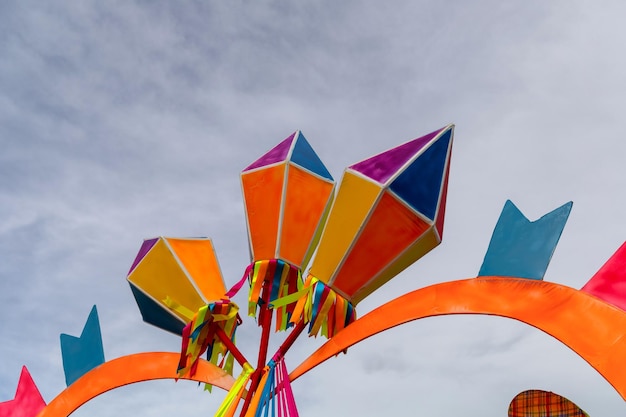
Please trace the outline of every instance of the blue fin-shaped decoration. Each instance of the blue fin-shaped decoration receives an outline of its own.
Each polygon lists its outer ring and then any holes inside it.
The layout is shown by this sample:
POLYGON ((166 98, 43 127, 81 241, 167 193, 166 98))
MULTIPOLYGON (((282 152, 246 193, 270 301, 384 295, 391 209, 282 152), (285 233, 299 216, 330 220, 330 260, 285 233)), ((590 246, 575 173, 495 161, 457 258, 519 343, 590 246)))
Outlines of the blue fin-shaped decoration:
POLYGON ((505 204, 492 236, 490 243, 478 276, 507 276, 542 280, 567 220, 573 203, 569 202, 533 222, 529 221, 509 199, 505 204))
POLYGON ((104 363, 104 353, 100 326, 96 306, 94 305, 89 315, 86 323, 80 337, 77 337, 65 334, 60 334, 60 339, 63 364, 67 386, 69 386, 83 375, 92 369, 104 363))

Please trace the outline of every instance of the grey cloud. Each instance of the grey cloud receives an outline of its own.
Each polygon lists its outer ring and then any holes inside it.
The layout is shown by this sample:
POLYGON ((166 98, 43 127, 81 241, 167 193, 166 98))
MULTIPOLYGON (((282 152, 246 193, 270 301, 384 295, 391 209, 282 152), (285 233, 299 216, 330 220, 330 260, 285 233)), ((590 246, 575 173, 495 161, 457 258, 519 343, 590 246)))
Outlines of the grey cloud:
MULTIPOLYGON (((376 2, 327 2, 294 5, 271 2, 70 2, 43 4, 25 1, 0 4, 0 146, 0 318, 0 400, 12 398, 20 366, 26 363, 48 402, 64 388, 57 334, 79 332, 92 304, 98 305, 107 359, 144 350, 178 350, 179 340, 143 323, 124 279, 143 238, 159 235, 213 237, 227 285, 240 277, 249 259, 238 175, 240 170, 295 130, 300 128, 338 180, 345 166, 452 122, 457 124, 443 244, 358 306, 360 316, 388 300, 424 285, 476 275, 503 202, 510 197, 532 219, 568 201, 576 203, 545 279, 579 288, 623 242, 623 143, 620 132, 624 58, 621 54, 623 4, 611 1, 601 7, 581 2, 536 3, 483 1, 476 3, 399 2, 385 7, 376 2)), ((592 415, 618 415, 625 402, 594 370, 549 336, 515 322, 452 317, 421 320, 378 335, 319 367, 293 385, 302 415, 366 415, 422 413, 432 415, 503 415, 512 396, 527 388, 542 387, 568 396, 592 415)), ((179 414, 215 410, 224 393, 205 394, 193 387, 163 381, 109 393, 78 411, 75 415, 179 414)), ((254 357, 259 328, 247 317, 238 343, 254 357)), ((304 338, 290 352, 288 366, 293 367, 322 342, 304 338)), ((245 294, 235 300, 245 306, 245 294)))

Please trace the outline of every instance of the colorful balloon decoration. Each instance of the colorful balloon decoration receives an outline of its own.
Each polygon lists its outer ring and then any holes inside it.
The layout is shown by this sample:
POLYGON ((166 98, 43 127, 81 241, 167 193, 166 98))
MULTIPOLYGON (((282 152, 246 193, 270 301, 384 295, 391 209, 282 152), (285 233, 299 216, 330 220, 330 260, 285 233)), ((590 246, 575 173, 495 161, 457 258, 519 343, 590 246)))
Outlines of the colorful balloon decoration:
POLYGON ((441 242, 453 132, 453 126, 448 126, 346 168, 307 279, 304 286, 311 290, 297 305, 293 320, 310 323, 309 334, 315 335, 320 332, 330 338, 356 319, 355 305, 435 247, 441 242))
MULTIPOLYGON (((626 373, 621 371, 626 355, 626 244, 620 248, 581 290, 542 280, 573 205, 569 202, 533 222, 527 219, 512 202, 507 201, 495 228, 482 265, 476 277, 430 285, 398 297, 357 319, 356 305, 442 242, 454 128, 452 124, 347 167, 338 186, 301 131, 295 132, 241 171, 241 179, 251 260, 239 280, 226 285, 210 238, 155 237, 144 241, 126 277, 144 321, 181 338, 181 352, 143 352, 105 361, 97 309, 93 307, 81 336, 61 335, 61 345, 67 388, 46 404, 24 366, 14 399, 0 403, 0 417, 65 417, 96 396, 124 385, 155 379, 189 379, 229 391, 214 415, 219 417, 298 416, 298 412, 291 385, 298 377, 364 339, 398 325, 425 317, 461 314, 486 314, 516 319, 548 333, 578 353, 626 399, 626 373), (247 283, 247 313, 262 329, 258 356, 251 361, 237 348, 236 331, 244 322, 234 298, 247 283), (289 373, 283 359, 296 339, 305 331, 311 336, 321 335, 330 339, 289 373), (272 355, 268 350, 272 329, 289 333, 272 355)), ((517 395, 509 407, 509 416, 588 416, 568 400, 550 392, 530 390, 517 395)))
POLYGON ((179 376, 194 375, 201 355, 207 351, 210 363, 231 371, 237 350, 230 348, 231 354, 227 357, 229 347, 234 342, 236 329, 239 323, 238 306, 231 302, 226 290, 211 240, 206 238, 187 239, 159 237, 145 240, 128 274, 127 278, 144 320, 162 329, 182 335, 183 344, 178 371, 179 376))
POLYGON ((508 412, 508 417, 581 417, 590 417, 586 413, 575 404, 566 398, 552 392, 537 390, 527 390, 517 395, 510 404, 508 412))

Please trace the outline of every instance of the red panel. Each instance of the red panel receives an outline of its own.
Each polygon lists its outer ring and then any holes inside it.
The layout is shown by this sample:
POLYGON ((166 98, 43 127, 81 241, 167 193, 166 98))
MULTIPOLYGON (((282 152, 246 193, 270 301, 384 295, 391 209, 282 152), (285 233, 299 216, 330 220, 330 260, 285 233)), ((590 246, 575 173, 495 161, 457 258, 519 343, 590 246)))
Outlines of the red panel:
MULTIPOLYGON (((364 228, 332 283, 332 287, 351 298, 357 291, 365 286, 377 273, 385 268, 428 229, 429 225, 422 220, 402 203, 386 191, 374 209, 364 228)), ((378 283, 379 286, 385 283, 378 283)))
POLYGON ((444 221, 447 198, 447 194, 449 175, 450 163, 450 159, 448 159, 446 170, 443 180, 443 187, 442 192, 440 196, 438 211, 435 224, 436 229, 439 235, 439 239, 442 240, 443 236, 444 221))

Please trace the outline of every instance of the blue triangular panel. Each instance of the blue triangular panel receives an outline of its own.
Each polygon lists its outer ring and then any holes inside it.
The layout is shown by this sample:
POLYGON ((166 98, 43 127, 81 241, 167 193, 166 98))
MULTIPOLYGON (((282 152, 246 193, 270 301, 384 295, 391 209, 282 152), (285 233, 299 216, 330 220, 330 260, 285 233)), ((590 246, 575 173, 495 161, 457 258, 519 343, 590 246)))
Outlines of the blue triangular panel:
POLYGON ((420 156, 408 166, 404 170, 391 184, 389 188, 396 194, 409 204, 412 208, 421 213, 431 220, 435 218, 437 206, 440 196, 442 179, 444 174, 446 160, 451 139, 452 130, 449 129, 427 147, 420 156))
POLYGON ((292 155, 290 159, 294 163, 319 175, 332 181, 334 180, 331 175, 301 132, 298 132, 292 155))
POLYGON ((75 381, 90 370, 104 363, 104 355, 101 332, 98 318, 96 306, 93 306, 81 335, 79 338, 65 334, 60 334, 60 339, 63 363, 67 386, 71 385, 75 381))
POLYGON ((178 335, 182 335, 182 331, 185 325, 183 323, 167 312, 158 304, 134 286, 135 285, 130 284, 131 289, 141 313, 142 317, 145 322, 167 331, 171 332, 178 335))
POLYGON ((509 199, 505 204, 492 236, 490 243, 478 276, 507 276, 542 280, 572 208, 572 202, 567 203, 533 222, 529 221, 509 199))

